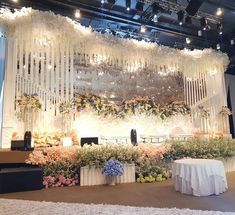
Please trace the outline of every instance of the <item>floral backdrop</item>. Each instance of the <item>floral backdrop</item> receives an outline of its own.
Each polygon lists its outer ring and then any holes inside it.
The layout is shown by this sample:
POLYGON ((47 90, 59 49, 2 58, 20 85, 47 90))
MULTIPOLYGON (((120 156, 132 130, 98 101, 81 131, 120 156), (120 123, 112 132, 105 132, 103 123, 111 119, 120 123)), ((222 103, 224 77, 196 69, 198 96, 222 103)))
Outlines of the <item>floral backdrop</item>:
POLYGON ((84 66, 78 63, 75 65, 74 76, 74 81, 75 93, 84 94, 87 92, 93 93, 116 103, 120 103, 124 100, 129 100, 136 96, 148 96, 154 99, 155 102, 159 104, 164 104, 169 103, 175 101, 184 101, 184 91, 183 76, 181 72, 175 71, 171 71, 164 68, 154 70, 146 68, 142 69, 137 69, 135 73, 131 73, 123 71, 123 69, 116 66, 110 66, 104 63, 100 64, 90 64, 84 66))

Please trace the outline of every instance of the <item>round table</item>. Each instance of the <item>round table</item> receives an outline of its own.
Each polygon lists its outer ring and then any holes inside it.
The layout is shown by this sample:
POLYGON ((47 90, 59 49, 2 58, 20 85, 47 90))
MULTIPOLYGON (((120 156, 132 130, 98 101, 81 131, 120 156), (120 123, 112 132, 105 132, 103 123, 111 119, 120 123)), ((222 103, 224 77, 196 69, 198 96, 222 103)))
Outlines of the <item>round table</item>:
POLYGON ((228 187, 224 169, 224 166, 222 162, 218 160, 206 159, 183 159, 177 160, 173 163, 173 168, 172 175, 174 180, 174 184, 175 190, 185 194, 191 194, 195 196, 208 196, 213 194, 218 195, 221 193, 225 192, 228 187))

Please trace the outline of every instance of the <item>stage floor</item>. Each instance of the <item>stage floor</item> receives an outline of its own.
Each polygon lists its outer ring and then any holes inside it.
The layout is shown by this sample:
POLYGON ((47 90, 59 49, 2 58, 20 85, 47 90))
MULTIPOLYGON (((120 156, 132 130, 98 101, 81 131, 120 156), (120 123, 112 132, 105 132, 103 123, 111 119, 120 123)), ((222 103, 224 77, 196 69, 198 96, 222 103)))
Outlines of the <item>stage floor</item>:
POLYGON ((80 186, 58 188, 44 189, 37 191, 22 192, 5 194, 0 194, 0 198, 16 199, 40 201, 65 202, 71 203, 102 204, 126 205, 133 206, 151 207, 162 208, 185 208, 205 210, 226 211, 231 211, 235 212, 235 172, 230 172, 227 177, 229 188, 226 192, 217 196, 197 197, 189 195, 185 195, 175 191, 173 187, 173 181, 169 180, 158 183, 146 183, 142 184, 138 183, 124 184, 113 186, 101 186, 79 187, 80 186))
POLYGON ((29 151, 12 151, 9 149, 1 149, 0 152, 0 163, 25 163, 25 161, 28 157, 31 152, 29 151))

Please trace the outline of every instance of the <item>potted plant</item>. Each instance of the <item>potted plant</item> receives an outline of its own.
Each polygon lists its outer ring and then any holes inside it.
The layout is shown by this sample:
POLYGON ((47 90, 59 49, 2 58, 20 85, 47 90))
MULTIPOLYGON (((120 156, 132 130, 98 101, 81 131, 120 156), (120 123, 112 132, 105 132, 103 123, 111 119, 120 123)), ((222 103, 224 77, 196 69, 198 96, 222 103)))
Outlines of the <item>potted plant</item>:
POLYGON ((102 169, 102 175, 103 173, 106 177, 107 175, 107 183, 110 185, 115 185, 115 182, 116 176, 121 176, 123 173, 123 167, 122 163, 121 163, 117 160, 115 160, 111 159, 107 161, 102 169))

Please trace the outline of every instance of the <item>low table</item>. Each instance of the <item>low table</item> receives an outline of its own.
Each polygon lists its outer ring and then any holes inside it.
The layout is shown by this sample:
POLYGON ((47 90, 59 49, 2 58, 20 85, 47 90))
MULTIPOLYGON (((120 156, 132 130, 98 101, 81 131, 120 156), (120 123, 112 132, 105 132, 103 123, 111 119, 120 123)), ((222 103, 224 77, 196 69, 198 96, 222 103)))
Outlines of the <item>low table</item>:
POLYGON ((191 194, 195 196, 208 196, 213 194, 218 195, 221 193, 225 192, 228 187, 224 169, 224 166, 222 162, 218 160, 204 159, 183 159, 177 160, 173 163, 173 169, 172 174, 174 181, 174 186, 175 190, 185 194, 191 194))
POLYGON ((145 136, 141 135, 140 138, 143 139, 143 143, 147 143, 145 142, 150 141, 152 143, 160 143, 167 139, 167 136, 166 135, 152 136, 145 136))
POLYGON ((127 141, 131 138, 130 137, 124 136, 113 136, 109 137, 101 136, 101 140, 105 141, 107 143, 110 141, 115 141, 117 143, 124 143, 122 142, 127 143, 129 142, 127 141))

